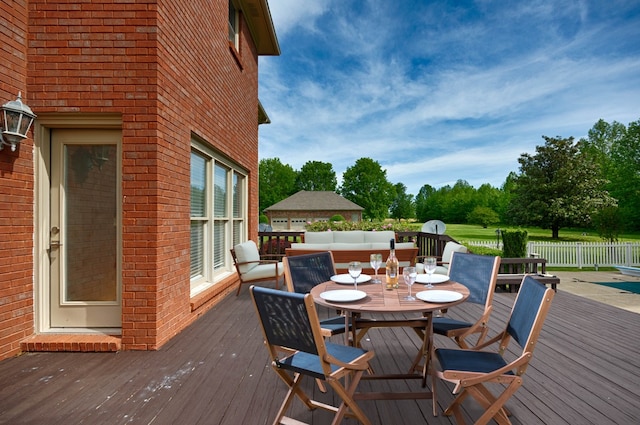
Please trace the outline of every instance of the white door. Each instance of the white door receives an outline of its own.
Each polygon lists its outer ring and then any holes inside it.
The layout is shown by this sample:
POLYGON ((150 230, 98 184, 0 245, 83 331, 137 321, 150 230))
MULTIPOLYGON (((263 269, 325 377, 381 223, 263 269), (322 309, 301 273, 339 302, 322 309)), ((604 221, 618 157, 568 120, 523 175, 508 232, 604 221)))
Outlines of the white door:
POLYGON ((50 242, 49 246, 50 270, 50 328, 112 328, 121 326, 120 231, 120 153, 121 130, 51 129, 50 242))

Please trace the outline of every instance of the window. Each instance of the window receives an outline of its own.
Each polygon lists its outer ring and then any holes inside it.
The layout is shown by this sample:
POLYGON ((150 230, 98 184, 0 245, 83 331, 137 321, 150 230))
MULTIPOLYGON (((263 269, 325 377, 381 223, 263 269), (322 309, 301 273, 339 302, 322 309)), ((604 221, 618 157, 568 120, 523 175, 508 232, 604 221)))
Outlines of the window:
POLYGON ((232 0, 229 0, 229 23, 228 21, 229 29, 229 41, 232 46, 237 50, 239 50, 239 13, 234 5, 232 0))
POLYGON ((246 187, 246 173, 233 163, 220 157, 204 145, 194 141, 191 153, 191 209, 191 253, 190 260, 191 294, 194 295, 215 283, 216 279, 234 270, 229 252, 233 245, 244 241, 246 237, 247 192, 246 187))

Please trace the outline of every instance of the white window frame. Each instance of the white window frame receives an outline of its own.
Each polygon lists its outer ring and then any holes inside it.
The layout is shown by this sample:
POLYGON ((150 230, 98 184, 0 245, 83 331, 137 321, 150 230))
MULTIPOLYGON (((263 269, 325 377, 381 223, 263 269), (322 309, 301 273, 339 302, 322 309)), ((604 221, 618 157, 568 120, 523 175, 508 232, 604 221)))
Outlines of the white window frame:
POLYGON ((247 239, 248 213, 248 173, 244 169, 218 153, 206 144, 197 140, 192 140, 191 147, 191 152, 203 157, 206 162, 205 203, 206 207, 204 217, 190 217, 190 222, 204 222, 202 259, 203 269, 202 275, 191 276, 190 288, 192 297, 212 286, 231 273, 235 273, 230 251, 234 244, 243 242, 247 239), (226 205, 225 215, 215 216, 215 172, 217 165, 226 171, 226 183, 224 188, 226 205), (237 180, 240 196, 234 210, 234 201, 235 197, 234 184, 237 180), (216 229, 222 226, 222 241, 216 239, 216 229))
POLYGON ((239 9, 233 1, 229 0, 229 15, 228 19, 229 35, 229 41, 232 46, 239 52, 239 9))

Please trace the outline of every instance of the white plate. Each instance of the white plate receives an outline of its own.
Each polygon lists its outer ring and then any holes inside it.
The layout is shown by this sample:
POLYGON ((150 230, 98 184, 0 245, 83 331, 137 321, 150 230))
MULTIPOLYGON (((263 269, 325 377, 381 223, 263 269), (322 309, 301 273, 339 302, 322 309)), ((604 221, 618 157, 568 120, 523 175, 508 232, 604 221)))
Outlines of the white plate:
POLYGON ((460 300, 463 296, 462 294, 454 291, 440 290, 427 290, 416 293, 416 297, 419 299, 428 302, 437 303, 452 302, 460 300))
POLYGON ((348 302, 357 301, 362 299, 366 297, 366 293, 362 291, 358 290, 333 290, 329 291, 321 292, 320 297, 325 300, 332 302, 348 302))
MULTIPOLYGON (((353 285, 354 283, 354 279, 348 274, 338 274, 340 275, 335 275, 331 277, 331 280, 337 283, 342 284, 349 284, 353 285)), ((371 280, 371 276, 365 274, 361 274, 357 279, 358 284, 359 283, 363 283, 367 282, 371 280)))
MULTIPOLYGON (((434 284, 443 283, 448 281, 449 280, 449 276, 440 274, 433 274, 431 278, 431 283, 434 284)), ((429 280, 429 276, 426 274, 418 274, 416 279, 416 283, 428 284, 429 280)))

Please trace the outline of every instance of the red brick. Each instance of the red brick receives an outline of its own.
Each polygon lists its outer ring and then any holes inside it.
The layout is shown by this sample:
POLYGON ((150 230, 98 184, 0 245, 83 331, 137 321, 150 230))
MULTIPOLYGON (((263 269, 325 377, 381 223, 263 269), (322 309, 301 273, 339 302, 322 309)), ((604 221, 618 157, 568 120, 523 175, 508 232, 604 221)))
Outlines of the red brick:
MULTIPOLYGON (((0 99, 11 99, 19 90, 36 114, 61 113, 113 113, 122 115, 122 183, 123 207, 122 252, 123 316, 121 345, 124 349, 139 350, 157 349, 233 288, 234 278, 219 283, 206 299, 205 293, 195 302, 189 299, 189 132, 194 131, 249 172, 249 237, 255 239, 257 226, 258 174, 257 118, 258 64, 248 28, 244 23, 237 64, 227 45, 227 0, 192 0, 185 11, 184 1, 165 1, 161 12, 154 3, 109 1, 73 3, 65 0, 32 0, 28 2, 14 2, 5 19, 12 24, 0 34, 4 49, 0 51, 0 99), (196 37, 179 33, 194 28, 214 32, 196 37), (195 61, 190 52, 205 52, 195 61)), ((33 141, 28 139, 13 153, 6 149, 0 154, 0 210, 8 212, 0 225, 0 235, 6 236, 0 246, 0 296, 0 330, 11 329, 11 340, 0 345, 0 359, 14 354, 20 340, 34 332, 34 194, 33 141)), ((32 349, 113 350, 113 342, 92 343, 79 340, 68 345, 63 342, 24 344, 32 349)))

